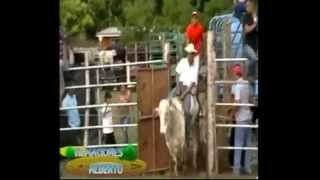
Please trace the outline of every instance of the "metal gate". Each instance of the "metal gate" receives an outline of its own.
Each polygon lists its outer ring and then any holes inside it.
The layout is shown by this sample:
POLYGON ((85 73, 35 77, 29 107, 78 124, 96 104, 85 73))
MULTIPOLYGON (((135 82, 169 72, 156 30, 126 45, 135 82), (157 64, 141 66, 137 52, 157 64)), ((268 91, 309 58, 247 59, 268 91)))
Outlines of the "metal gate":
MULTIPOLYGON (((96 88, 96 93, 98 97, 100 94, 100 89, 103 87, 111 87, 125 85, 135 86, 143 80, 143 78, 138 78, 138 82, 132 82, 130 78, 130 66, 149 65, 161 63, 167 63, 168 52, 165 52, 170 49, 163 48, 164 50, 162 51, 164 59, 160 60, 153 60, 130 62, 127 59, 125 63, 102 65, 104 64, 94 65, 89 65, 89 59, 88 52, 84 51, 83 52, 85 56, 85 66, 77 67, 70 67, 65 71, 85 71, 85 85, 68 86, 64 89, 85 89, 85 105, 80 105, 72 107, 60 107, 61 112, 66 110, 75 109, 80 109, 85 111, 84 116, 84 126, 78 127, 66 127, 60 128, 60 132, 75 131, 84 131, 83 140, 83 147, 87 148, 118 147, 123 147, 129 144, 102 144, 101 139, 102 133, 102 129, 107 127, 118 128, 138 127, 139 132, 142 136, 138 135, 139 141, 143 141, 143 133, 140 131, 148 131, 154 134, 153 138, 160 139, 158 145, 156 145, 154 140, 152 146, 144 146, 144 148, 150 148, 152 152, 156 150, 150 158, 152 159, 144 158, 147 163, 147 168, 150 164, 149 170, 156 170, 160 168, 166 169, 168 166, 169 157, 163 137, 159 137, 159 129, 156 133, 155 131, 160 128, 155 126, 160 121, 151 117, 153 126, 152 130, 150 130, 149 125, 146 125, 149 113, 140 114, 137 112, 134 113, 139 117, 139 123, 121 124, 116 124, 105 126, 102 125, 101 117, 98 113, 98 125, 90 125, 90 119, 93 115, 90 115, 90 109, 105 107, 108 106, 101 103, 90 104, 90 93, 91 89, 96 88), (106 83, 100 84, 98 80, 96 84, 90 84, 90 70, 97 72, 97 80, 98 78, 98 69, 110 68, 113 67, 126 67, 127 77, 127 82, 106 83), (99 134, 98 138, 99 140, 98 144, 92 145, 88 145, 88 130, 99 129, 99 134), (163 159, 155 160, 155 155, 161 153, 163 159), (151 162, 157 162, 156 164, 151 162), (142 126, 140 127, 140 122, 142 126)), ((157 85, 153 87, 155 80, 161 81, 164 74, 169 74, 168 68, 156 70, 153 68, 144 69, 138 70, 138 76, 143 77, 141 76, 148 75, 144 72, 152 72, 152 78, 156 78, 146 84, 141 82, 141 86, 138 86, 138 91, 142 89, 141 87, 150 86, 151 84, 152 90, 151 97, 153 108, 164 96, 165 91, 169 91, 170 86, 169 85, 169 77, 166 81, 162 81, 161 86, 157 85)), ((111 103, 107 105, 110 107, 134 106, 138 105, 145 109, 145 105, 139 105, 142 103, 142 99, 148 99, 140 95, 140 101, 138 98, 138 102, 122 103, 111 103)), ((140 153, 147 149, 139 149, 140 144, 136 143, 129 143, 138 147, 140 153)), ((137 157, 145 157, 142 153, 137 157)), ((163 47, 168 45, 163 44, 163 47)), ((99 96, 97 99, 101 99, 99 96)))

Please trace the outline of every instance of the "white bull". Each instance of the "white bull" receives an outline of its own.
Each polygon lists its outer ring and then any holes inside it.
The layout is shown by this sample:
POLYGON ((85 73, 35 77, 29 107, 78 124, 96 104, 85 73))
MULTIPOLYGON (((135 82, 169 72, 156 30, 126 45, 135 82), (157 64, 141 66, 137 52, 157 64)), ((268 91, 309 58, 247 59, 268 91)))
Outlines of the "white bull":
POLYGON ((183 158, 185 141, 185 120, 183 108, 182 103, 177 97, 170 98, 161 100, 159 106, 158 111, 160 118, 160 133, 164 134, 167 146, 172 160, 174 164, 173 166, 175 175, 178 176, 178 166, 183 162, 183 158))

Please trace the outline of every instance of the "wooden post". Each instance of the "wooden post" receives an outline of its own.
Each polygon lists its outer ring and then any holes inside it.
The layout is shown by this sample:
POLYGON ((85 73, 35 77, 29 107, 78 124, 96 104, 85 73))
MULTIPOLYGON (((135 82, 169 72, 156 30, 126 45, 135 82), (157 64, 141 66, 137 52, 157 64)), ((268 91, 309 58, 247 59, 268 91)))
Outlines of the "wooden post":
POLYGON ((164 46, 163 51, 163 56, 164 60, 167 64, 168 72, 168 85, 169 83, 168 90, 168 94, 170 93, 171 89, 171 67, 170 56, 171 58, 169 51, 170 53, 170 42, 165 42, 163 48, 164 46))
MULTIPOLYGON (((90 110, 88 107, 85 111, 85 126, 89 126, 90 110)), ((90 73, 88 69, 86 70, 85 71, 85 85, 89 85, 90 83, 90 73)), ((85 99, 86 105, 90 105, 90 88, 86 88, 86 97, 85 99)), ((88 130, 85 130, 84 135, 84 139, 83 143, 86 147, 88 144, 88 130)), ((85 66, 89 66, 89 61, 88 52, 85 52, 85 66)))
POLYGON ((134 45, 134 54, 135 62, 139 61, 138 60, 138 56, 137 51, 138 47, 137 46, 137 42, 135 42, 134 45))
POLYGON ((216 68, 215 57, 215 53, 213 45, 213 40, 214 36, 213 31, 208 31, 207 40, 207 65, 208 71, 207 84, 207 99, 208 105, 207 103, 208 113, 208 127, 207 131, 208 131, 207 164, 207 176, 211 178, 213 170, 213 168, 216 175, 217 173, 217 164, 218 166, 217 158, 216 135, 215 120, 215 116, 216 90, 214 81, 215 81, 216 68))
POLYGON ((145 43, 144 47, 145 51, 144 49, 145 58, 145 61, 148 61, 148 50, 147 43, 145 43))
MULTIPOLYGON (((224 24, 224 30, 223 35, 224 40, 223 47, 223 57, 226 58, 231 58, 231 28, 231 23, 229 20, 228 22, 224 24)), ((223 102, 230 102, 231 98, 230 89, 230 84, 225 84, 224 87, 223 102)), ((224 74, 223 79, 226 80, 231 80, 232 76, 230 69, 230 63, 226 62, 228 63, 224 63, 224 74)))

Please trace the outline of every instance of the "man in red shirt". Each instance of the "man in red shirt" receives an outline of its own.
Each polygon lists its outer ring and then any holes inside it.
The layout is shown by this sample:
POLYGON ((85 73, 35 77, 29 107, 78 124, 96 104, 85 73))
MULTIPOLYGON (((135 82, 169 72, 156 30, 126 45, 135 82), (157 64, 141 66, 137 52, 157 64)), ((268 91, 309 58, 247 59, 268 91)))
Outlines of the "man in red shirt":
POLYGON ((203 37, 204 29, 202 25, 199 21, 198 13, 195 10, 192 14, 192 16, 191 23, 187 26, 185 34, 186 36, 187 43, 193 43, 197 51, 197 55, 199 55, 201 51, 201 43, 203 39, 203 37))

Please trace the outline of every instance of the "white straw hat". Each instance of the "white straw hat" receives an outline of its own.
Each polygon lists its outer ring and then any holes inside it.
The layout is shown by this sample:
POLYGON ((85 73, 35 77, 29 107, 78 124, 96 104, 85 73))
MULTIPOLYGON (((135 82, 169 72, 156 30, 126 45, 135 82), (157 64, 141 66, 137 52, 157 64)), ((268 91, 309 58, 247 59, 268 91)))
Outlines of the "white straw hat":
POLYGON ((190 43, 183 49, 188 53, 197 53, 197 50, 195 49, 193 44, 191 43, 190 43))

